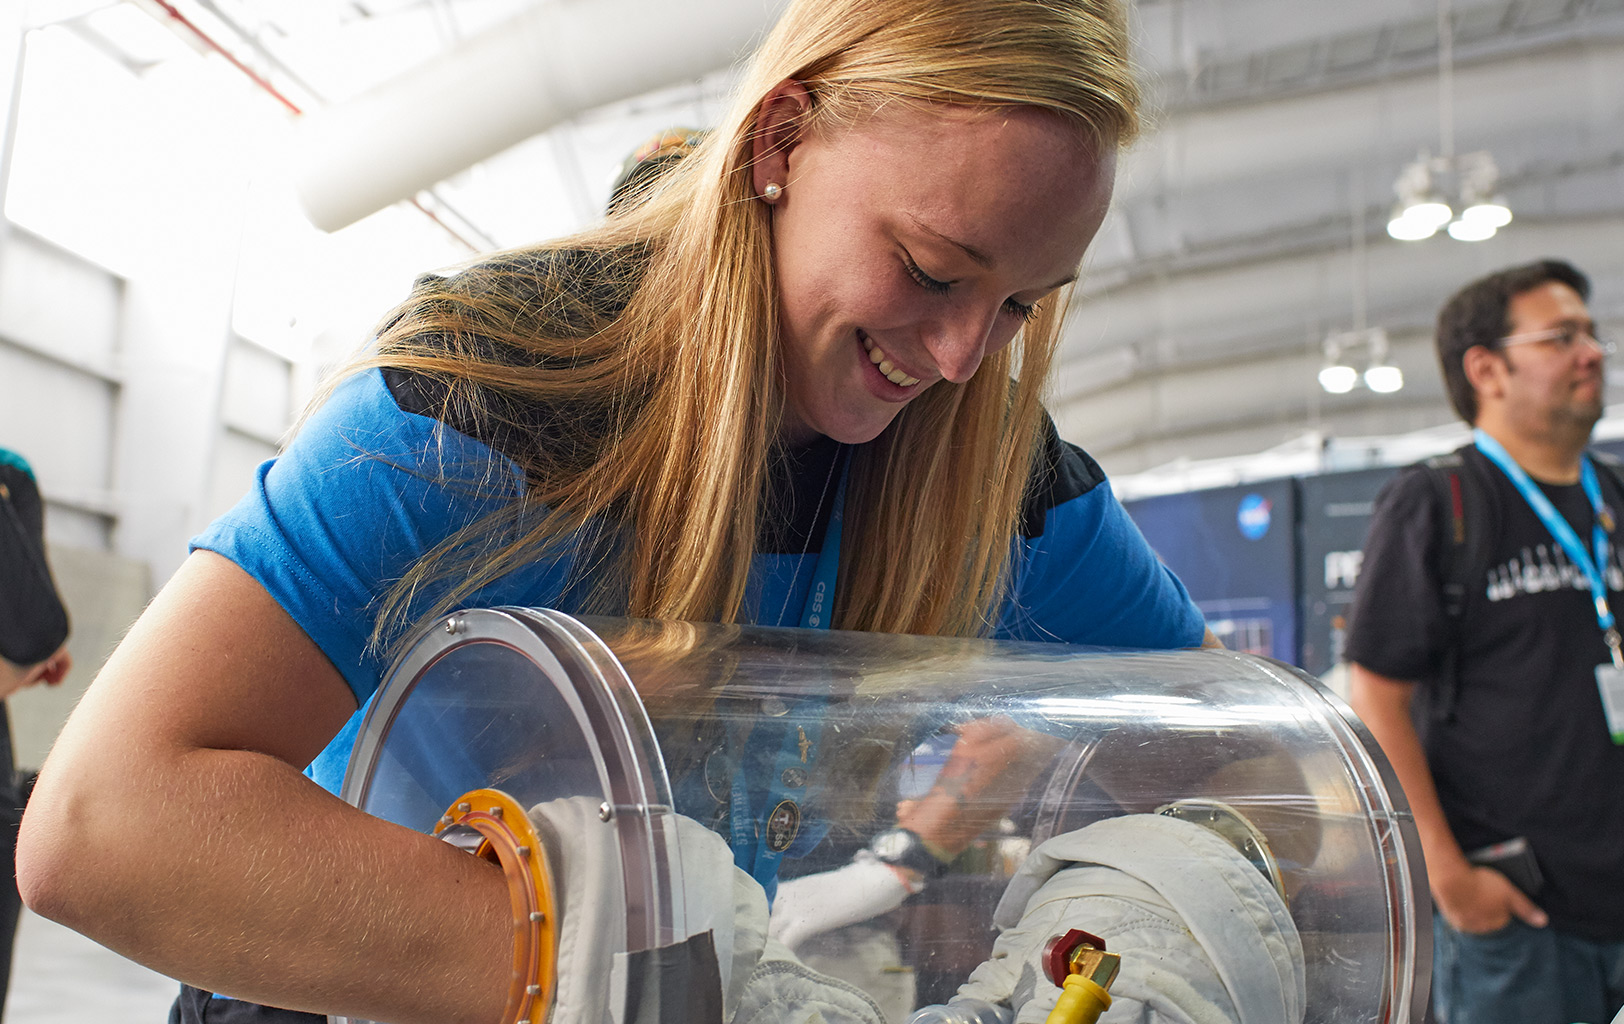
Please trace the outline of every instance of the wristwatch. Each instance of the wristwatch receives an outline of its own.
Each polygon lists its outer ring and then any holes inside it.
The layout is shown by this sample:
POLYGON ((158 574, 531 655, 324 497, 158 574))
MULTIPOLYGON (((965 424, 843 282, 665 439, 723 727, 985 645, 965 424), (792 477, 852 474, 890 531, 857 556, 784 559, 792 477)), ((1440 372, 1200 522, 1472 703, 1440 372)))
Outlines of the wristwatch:
POLYGON ((948 864, 934 853, 927 844, 917 833, 905 828, 893 827, 877 834, 870 841, 868 849, 881 862, 912 871, 925 878, 939 877, 946 872, 948 864))

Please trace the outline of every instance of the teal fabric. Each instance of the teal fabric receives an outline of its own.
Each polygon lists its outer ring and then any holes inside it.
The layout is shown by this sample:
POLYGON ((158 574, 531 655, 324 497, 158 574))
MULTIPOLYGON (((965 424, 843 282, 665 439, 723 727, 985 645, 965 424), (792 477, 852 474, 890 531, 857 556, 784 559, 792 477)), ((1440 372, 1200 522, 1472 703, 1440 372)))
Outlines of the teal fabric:
POLYGON ((31 478, 36 478, 28 462, 19 454, 4 448, 0 446, 0 464, 16 468, 31 478))

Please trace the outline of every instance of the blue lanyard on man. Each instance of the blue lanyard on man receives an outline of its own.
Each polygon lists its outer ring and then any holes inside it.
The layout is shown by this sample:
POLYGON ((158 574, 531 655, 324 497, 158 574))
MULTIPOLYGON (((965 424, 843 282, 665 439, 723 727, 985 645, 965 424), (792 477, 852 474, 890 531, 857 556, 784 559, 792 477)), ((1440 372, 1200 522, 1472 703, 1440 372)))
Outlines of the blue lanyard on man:
MULTIPOLYGON (((733 780, 729 810, 731 842, 736 864, 762 884, 770 904, 776 892, 779 863, 802 830, 802 803, 820 739, 823 710, 821 701, 802 699, 793 710, 786 704, 781 705, 781 740, 760 810, 750 805, 751 757, 744 751, 733 780)), ((842 464, 825 534, 800 619, 800 628, 827 629, 838 577, 844 505, 849 459, 842 464)), ((836 458, 846 459, 844 449, 836 458)))
POLYGON ((1594 555, 1586 550, 1577 533, 1525 471, 1496 440, 1480 429, 1476 429, 1474 438, 1477 448, 1506 474, 1569 557, 1584 572, 1593 598, 1598 624, 1603 631, 1615 668, 1624 671, 1624 653, 1621 649, 1621 636, 1610 608, 1606 578, 1610 550, 1609 535, 1612 518, 1603 500, 1596 471, 1588 456, 1581 456, 1581 485, 1594 510, 1592 546, 1594 555))

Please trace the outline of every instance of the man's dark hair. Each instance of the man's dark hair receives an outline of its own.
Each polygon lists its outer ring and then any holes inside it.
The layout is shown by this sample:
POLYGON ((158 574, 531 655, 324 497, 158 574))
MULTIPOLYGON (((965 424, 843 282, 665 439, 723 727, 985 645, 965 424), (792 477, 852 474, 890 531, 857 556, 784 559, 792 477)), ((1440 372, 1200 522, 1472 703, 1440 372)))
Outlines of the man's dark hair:
POLYGON ((1496 272, 1466 285, 1446 302, 1439 314, 1436 336, 1436 350, 1451 403, 1457 413, 1469 424, 1475 424, 1478 412, 1477 396, 1463 369, 1466 350, 1479 345, 1497 350, 1499 340, 1512 330, 1507 310, 1513 297, 1551 282, 1561 283, 1573 289, 1585 301, 1589 300, 1590 282, 1584 274, 1565 261, 1546 259, 1496 272))

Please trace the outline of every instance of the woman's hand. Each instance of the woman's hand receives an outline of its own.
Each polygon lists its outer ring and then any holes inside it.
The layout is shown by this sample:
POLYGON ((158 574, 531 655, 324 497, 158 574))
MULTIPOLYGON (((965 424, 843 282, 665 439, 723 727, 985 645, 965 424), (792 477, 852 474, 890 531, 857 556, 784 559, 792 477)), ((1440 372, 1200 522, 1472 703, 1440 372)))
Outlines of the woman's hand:
POLYGON ((898 804, 897 824, 916 833, 939 855, 949 859, 959 854, 1018 804, 1039 773, 1065 744, 1061 739, 1021 727, 1008 717, 996 716, 969 721, 956 728, 958 738, 931 790, 919 799, 898 804))

